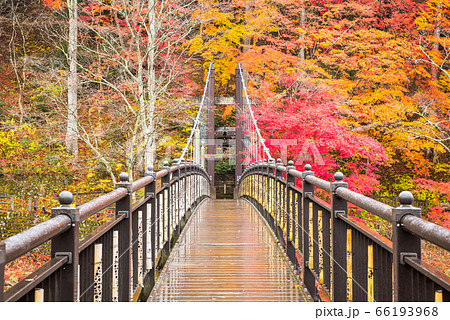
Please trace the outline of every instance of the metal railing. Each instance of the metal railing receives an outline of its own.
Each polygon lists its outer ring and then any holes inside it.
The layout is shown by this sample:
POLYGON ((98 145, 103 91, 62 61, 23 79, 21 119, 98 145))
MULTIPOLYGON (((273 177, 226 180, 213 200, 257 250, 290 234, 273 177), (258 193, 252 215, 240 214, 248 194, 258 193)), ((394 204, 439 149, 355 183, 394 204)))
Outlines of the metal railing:
MULTIPOLYGON (((378 201, 389 205, 393 207, 397 207, 399 206, 398 197, 392 196, 388 196, 370 195, 369 197, 378 201)), ((422 213, 428 213, 428 200, 422 200, 414 199, 414 201, 412 205, 415 207, 420 208, 422 213)))
POLYGON ((25 231, 0 242, 0 301, 87 301, 124 301, 137 300, 139 293, 145 299, 155 282, 155 269, 169 253, 175 241, 193 211, 204 198, 209 196, 210 179, 205 170, 198 165, 188 161, 170 167, 166 164, 159 172, 153 172, 153 168, 149 168, 145 177, 129 184, 127 174, 121 174, 115 190, 86 203, 76 208, 71 205, 75 197, 69 192, 64 190, 59 196, 60 206, 52 209, 52 218, 25 231), (51 241, 51 260, 18 283, 7 290, 3 290, 4 282, 5 265, 49 240, 51 241), (79 236, 79 224, 86 219, 115 203, 115 217, 102 225, 80 241, 79 236), (133 193, 144 188, 145 197, 135 203, 131 201, 133 193), (161 180, 161 186, 157 189, 157 180, 161 180))
MULTIPOLYGON (((77 191, 74 195, 74 202, 76 206, 81 205, 101 195, 105 194, 105 191, 87 192, 79 192, 77 191)), ((15 199, 18 199, 14 195, 8 196, 0 195, 0 200, 9 199, 6 201, 0 201, 0 205, 6 205, 8 207, 0 206, 0 209, 6 210, 15 211, 16 208, 15 203, 15 199)), ((27 211, 33 212, 40 208, 38 205, 38 198, 35 196, 27 198, 27 211)), ((55 193, 54 197, 56 198, 58 197, 55 193)), ((23 207, 19 205, 19 209, 23 207)), ((45 211, 45 207, 41 207, 45 211)), ((112 207, 107 209, 113 209, 112 207)))
POLYGON ((306 165, 304 172, 296 171, 292 161, 287 167, 282 165, 280 159, 275 163, 272 158, 270 162, 259 162, 248 166, 239 180, 239 195, 252 203, 267 221, 286 250, 290 260, 301 275, 304 285, 315 301, 450 301, 450 278, 421 260, 421 240, 426 240, 450 252, 450 230, 421 219, 421 210, 412 206, 414 199, 410 192, 405 191, 399 194, 400 207, 392 207, 348 189, 341 172, 334 174, 335 182, 329 182, 315 177, 310 165, 306 165), (366 227, 355 222, 348 217, 348 203, 374 214, 392 224, 393 232, 393 240, 389 241, 366 227), (314 192, 318 188, 330 193, 331 204, 316 197, 314 192), (297 187, 297 179, 301 179, 301 187, 297 187))
MULTIPOLYGON (((1 196, 0 194, 0 200, 4 199, 8 199, 7 203, 4 201, 0 201, 0 205, 8 205, 8 207, 0 206, 0 210, 4 210, 13 211, 18 207, 16 206, 15 205, 15 199, 17 199, 14 195, 8 196, 1 196)), ((38 209, 37 200, 39 200, 35 197, 28 197, 27 200, 27 211, 29 212, 33 212, 37 210, 38 209)), ((19 202, 19 210, 24 207, 23 206, 22 204, 21 206, 19 202)))
POLYGON ((8 201, 0 201, 0 205, 4 205, 4 204, 8 205, 8 209, 5 210, 9 210, 14 211, 14 196, 0 196, 0 200, 8 199, 8 201))

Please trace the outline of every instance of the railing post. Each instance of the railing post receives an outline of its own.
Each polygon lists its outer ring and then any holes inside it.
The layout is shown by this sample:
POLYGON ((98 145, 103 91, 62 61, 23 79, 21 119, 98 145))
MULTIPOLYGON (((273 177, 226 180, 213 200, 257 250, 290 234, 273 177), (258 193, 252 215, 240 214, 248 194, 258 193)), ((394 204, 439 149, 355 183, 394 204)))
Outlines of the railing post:
MULTIPOLYGON (((149 166, 146 171, 145 176, 153 176, 153 181, 145 186, 145 196, 150 198, 147 204, 147 213, 146 234, 147 238, 146 245, 146 269, 150 271, 148 271, 149 276, 146 276, 144 288, 147 288, 147 280, 150 285, 149 289, 150 291, 155 283, 155 275, 156 243, 156 176, 153 166, 149 166)), ((149 291, 144 293, 145 296, 151 292, 149 291)))
POLYGON ((195 192, 194 196, 195 202, 194 200, 195 205, 195 209, 198 205, 199 201, 199 181, 198 168, 197 163, 193 162, 194 178, 194 188, 195 192))
POLYGON ((258 180, 258 188, 259 210, 264 216, 264 201, 263 196, 264 192, 263 189, 263 163, 261 159, 258 164, 258 170, 257 168, 258 176, 257 174, 258 180))
POLYGON ((276 163, 275 166, 275 190, 276 196, 275 194, 276 207, 275 214, 276 234, 278 239, 285 249, 285 243, 283 235, 283 231, 281 227, 282 215, 283 214, 282 209, 282 187, 283 189, 282 182, 279 180, 281 179, 283 174, 282 171, 278 170, 278 167, 283 165, 280 158, 278 158, 276 163))
POLYGON ((276 231, 275 214, 275 208, 274 204, 275 198, 275 189, 274 191, 275 183, 275 178, 274 169, 270 167, 275 161, 272 157, 270 160, 269 158, 268 173, 268 185, 269 189, 268 194, 269 215, 270 225, 274 233, 276 231))
POLYGON ((306 177, 310 175, 314 176, 314 172, 311 171, 312 165, 308 164, 304 166, 305 170, 302 174, 302 189, 303 195, 302 199, 303 215, 303 260, 302 262, 303 280, 306 287, 310 293, 315 295, 315 278, 313 272, 310 270, 313 269, 312 260, 312 230, 310 230, 310 214, 312 218, 312 212, 313 202, 309 198, 309 196, 314 197, 314 186, 306 181, 306 177))
POLYGON ((68 259, 66 263, 62 268, 61 281, 59 287, 59 301, 68 302, 75 302, 78 298, 78 275, 79 253, 79 234, 80 214, 78 208, 72 207, 73 199, 73 194, 67 191, 64 191, 59 194, 58 199, 61 205, 51 210, 52 217, 64 214, 70 217, 71 221, 71 228, 65 232, 53 238, 51 242, 51 257, 67 256, 68 259))
POLYGON ((249 176, 248 174, 250 180, 248 181, 250 182, 249 189, 250 201, 254 206, 255 204, 255 190, 254 192, 255 180, 254 182, 255 177, 253 175, 253 164, 250 164, 247 168, 249 172, 249 176))
POLYGON ((413 215, 420 218, 421 216, 421 209, 413 207, 412 204, 414 200, 413 194, 407 191, 404 191, 399 194, 398 200, 401 206, 393 209, 393 219, 392 223, 393 229, 393 261, 394 275, 393 279, 394 285, 394 302, 400 302, 413 301, 414 297, 413 292, 419 288, 413 288, 412 268, 408 267, 405 262, 405 258, 408 257, 421 258, 421 242, 420 237, 409 232, 403 229, 402 222, 402 218, 406 215, 413 215))
POLYGON ((266 164, 266 160, 262 160, 264 161, 261 161, 259 172, 260 176, 260 188, 261 196, 260 194, 261 202, 261 212, 264 217, 267 221, 268 223, 269 219, 267 217, 266 203, 267 197, 267 190, 264 188, 267 188, 266 181, 267 183, 266 175, 267 171, 266 164))
POLYGON ((269 215, 270 217, 269 208, 269 202, 270 192, 269 194, 270 189, 269 184, 270 180, 269 173, 269 164, 266 159, 264 159, 263 176, 265 190, 263 190, 264 194, 263 193, 264 200, 264 204, 265 210, 264 210, 266 217, 266 219, 269 223, 270 221, 269 215))
POLYGON ((253 186, 254 202, 256 208, 260 208, 258 206, 259 201, 258 186, 258 179, 259 175, 258 164, 256 161, 253 165, 253 186))
POLYGON ((196 205, 196 197, 197 193, 196 184, 196 170, 195 163, 192 159, 191 164, 191 191, 192 189, 191 196, 191 203, 192 213, 195 209, 196 205))
POLYGON ((290 170, 295 170, 294 161, 289 161, 288 163, 286 177, 286 209, 287 215, 286 228, 287 232, 286 236, 287 242, 287 253, 290 260, 297 267, 297 260, 295 257, 295 224, 295 219, 294 215, 295 209, 294 210, 295 202, 294 189, 296 182, 296 177, 290 174, 290 170))
POLYGON ((187 218, 187 220, 190 216, 192 211, 192 194, 191 177, 191 173, 192 169, 190 159, 187 159, 186 168, 186 210, 190 209, 188 210, 190 211, 185 211, 188 213, 187 218))
POLYGON ((116 183, 115 188, 125 188, 127 192, 126 196, 120 200, 116 202, 116 217, 123 216, 123 220, 119 224, 118 228, 119 234, 119 302, 129 302, 131 298, 131 265, 132 249, 131 245, 132 227, 131 204, 131 183, 129 183, 129 177, 127 173, 121 173, 119 176, 119 183, 116 183))
POLYGON ((264 189, 267 188, 266 182, 267 182, 266 176, 267 172, 266 163, 267 165, 265 158, 262 162, 261 160, 260 169, 260 188, 261 208, 261 212, 267 221, 268 221, 267 212, 266 207, 267 207, 266 203, 268 190, 264 189))
POLYGON ((343 182, 344 175, 340 172, 336 172, 334 176, 335 181, 331 183, 331 209, 332 231, 332 240, 331 249, 332 247, 331 262, 332 268, 331 275, 332 279, 331 280, 332 301, 336 301, 340 302, 347 301, 347 295, 352 296, 351 290, 352 286, 348 281, 347 271, 347 259, 352 259, 346 255, 349 255, 346 245, 352 238, 348 239, 346 223, 339 219, 340 215, 347 217, 348 211, 348 206, 347 201, 337 196, 336 193, 337 188, 341 187, 346 188, 348 187, 347 183, 343 182))
POLYGON ((184 166, 184 167, 182 170, 182 175, 181 173, 182 181, 182 197, 181 195, 182 200, 183 214, 182 213, 183 218, 183 222, 185 223, 187 219, 187 210, 186 212, 187 204, 187 200, 186 202, 187 196, 187 169, 186 165, 187 165, 184 159, 181 160, 181 161, 184 166))
POLYGON ((0 302, 3 302, 4 300, 4 277, 6 261, 5 247, 5 243, 1 240, 0 241, 0 302))
POLYGON ((163 165, 162 170, 167 170, 167 174, 161 178, 162 187, 165 188, 163 192, 164 194, 164 202, 163 206, 165 214, 164 222, 167 228, 167 235, 166 233, 168 243, 168 247, 166 253, 168 257, 170 251, 171 245, 171 234, 172 236, 171 229, 171 198, 170 193, 171 189, 170 182, 170 170, 168 161, 164 161, 163 165))
POLYGON ((174 159, 174 162, 177 168, 177 170, 173 172, 174 189, 173 194, 174 198, 173 200, 174 216, 175 214, 174 220, 176 224, 176 235, 177 237, 180 233, 181 229, 180 222, 180 173, 180 166, 178 162, 178 159, 174 159))

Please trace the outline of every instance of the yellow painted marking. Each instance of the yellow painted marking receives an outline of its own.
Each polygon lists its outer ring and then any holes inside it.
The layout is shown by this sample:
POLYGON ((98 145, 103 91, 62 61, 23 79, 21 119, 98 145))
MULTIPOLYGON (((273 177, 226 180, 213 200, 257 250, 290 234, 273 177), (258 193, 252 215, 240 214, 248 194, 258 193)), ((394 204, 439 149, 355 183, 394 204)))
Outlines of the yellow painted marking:
POLYGON ((296 223, 298 220, 299 215, 298 204, 298 195, 299 194, 295 193, 295 202, 294 200, 295 206, 294 210, 295 214, 294 217, 295 221, 295 223, 294 221, 296 235, 295 240, 295 248, 298 249, 299 249, 299 235, 300 237, 298 230, 298 224, 296 223))
POLYGON ((374 302, 374 278, 373 259, 373 245, 369 245, 368 248, 368 286, 367 284, 368 292, 368 302, 374 302))
POLYGON ((313 203, 311 202, 309 202, 309 269, 313 270, 313 203))
POLYGON ((352 302, 353 300, 353 295, 352 297, 353 292, 352 287, 352 231, 351 229, 347 229, 347 301, 352 302))
POLYGON ((435 302, 443 302, 443 295, 442 290, 436 290, 435 293, 435 302))
POLYGON ((320 284, 323 284, 323 275, 324 277, 323 270, 323 227, 322 210, 318 210, 318 236, 319 256, 319 278, 320 284))
POLYGON ((288 211, 292 213, 291 214, 288 218, 290 222, 289 225, 290 228, 289 233, 290 231, 289 238, 291 242, 293 239, 294 231, 293 233, 294 227, 294 223, 293 219, 295 219, 295 207, 293 211, 292 208, 292 204, 295 203, 294 194, 292 190, 290 190, 290 201, 288 211))
POLYGON ((35 302, 44 302, 44 289, 40 288, 35 288, 35 302))
MULTIPOLYGON (((275 211, 277 224, 279 227, 280 223, 280 209, 281 201, 280 196, 278 196, 277 198, 276 209, 276 213, 275 211)), ((277 180, 276 182, 276 191, 278 195, 282 194, 281 193, 280 190, 280 184, 277 180)))
POLYGON ((133 293, 132 302, 137 302, 139 298, 141 292, 143 288, 143 285, 141 284, 139 284, 134 294, 133 293))
MULTIPOLYGON (((333 294, 334 280, 333 272, 334 268, 334 262, 331 258, 330 263, 330 296, 332 299, 333 302, 334 300, 333 294)), ((333 257, 333 234, 333 222, 332 224, 330 220, 330 256, 333 257)))

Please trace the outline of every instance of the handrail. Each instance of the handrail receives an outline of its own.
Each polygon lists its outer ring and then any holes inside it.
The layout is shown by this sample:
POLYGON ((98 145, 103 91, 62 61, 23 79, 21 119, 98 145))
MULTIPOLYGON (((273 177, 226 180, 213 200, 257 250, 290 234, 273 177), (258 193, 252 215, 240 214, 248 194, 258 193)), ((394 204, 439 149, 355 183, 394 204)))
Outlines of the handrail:
MULTIPOLYGON (((433 243, 445 249, 450 251, 450 230, 411 215, 407 215, 401 220, 405 229, 419 236, 425 240, 433 243)), ((393 207, 351 190, 339 186, 334 193, 341 198, 389 222, 394 222, 393 207)), ((270 163, 255 163, 248 166, 244 171, 240 181, 253 170, 270 168, 284 172, 303 180, 303 172, 293 169, 285 170, 286 167, 270 163)), ((304 177, 305 181, 321 189, 331 193, 332 191, 330 182, 309 174, 304 177)))
POLYGON ((169 170, 167 169, 163 169, 159 171, 156 174, 156 179, 159 179, 165 176, 169 173, 169 170))
POLYGON ((59 215, 41 223, 22 232, 3 240, 5 244, 5 254, 7 263, 21 256, 36 247, 69 229, 72 221, 70 217, 65 215, 59 215))
POLYGON ((417 235, 422 238, 443 248, 450 251, 450 229, 445 228, 415 216, 411 215, 405 215, 400 222, 406 230, 417 235))
POLYGON ((84 204, 79 207, 80 213, 80 220, 83 221, 90 217, 92 215, 98 212, 107 207, 126 196, 127 190, 123 188, 119 188, 99 197, 92 200, 84 204))
POLYGON ((145 177, 144 177, 132 183, 131 190, 131 192, 135 192, 138 190, 139 190, 155 180, 154 176, 150 175, 145 177))
POLYGON ((421 260, 421 240, 428 241, 450 252, 450 230, 421 218, 421 209, 413 207, 414 196, 406 190, 398 195, 399 206, 391 206, 349 189, 341 171, 334 174, 334 182, 315 177, 310 165, 306 165, 303 172, 294 169, 292 161, 284 167, 279 159, 276 163, 272 160, 267 163, 256 162, 246 167, 238 182, 240 196, 253 204, 267 221, 281 244, 286 249, 288 258, 303 274, 306 289, 320 301, 321 296, 316 287, 317 282, 324 283, 318 290, 322 290, 334 301, 368 301, 414 301, 419 298, 428 301, 446 301, 450 292, 450 279, 434 267, 421 260), (373 214, 390 223, 392 227, 392 242, 386 239, 376 232, 348 218, 348 205, 354 205, 373 214), (324 205, 314 194, 319 189, 330 193, 331 203, 324 205), (425 277, 427 284, 427 290, 422 290, 424 283, 411 280, 419 277, 425 277), (295 187, 296 177, 302 181, 302 189, 295 187), (354 290, 346 291, 345 282, 353 286, 354 290), (324 257, 325 249, 330 259, 324 257), (353 278, 357 272, 359 280, 353 278), (298 260, 297 253, 303 258, 298 260), (367 276, 367 282, 361 280, 367 276), (390 291, 394 287, 394 294, 390 291))
POLYGON ((326 191, 331 192, 331 183, 325 180, 319 178, 312 175, 307 175, 304 180, 311 184, 322 189, 326 191))
POLYGON ((358 193, 353 191, 346 188, 337 188, 336 194, 343 199, 348 201, 353 204, 371 213, 376 215, 381 218, 389 222, 393 221, 392 209, 394 209, 390 206, 358 193))
MULTIPOLYGON (((111 205, 116 203, 116 219, 105 228, 101 227, 92 233, 89 240, 81 242, 75 241, 73 249, 77 252, 101 238, 104 233, 125 220, 135 211, 126 213, 127 202, 131 205, 130 194, 150 185, 158 179, 164 178, 171 179, 179 176, 171 173, 178 172, 186 177, 194 175, 202 176, 206 185, 211 184, 207 172, 195 162, 176 164, 169 168, 165 162, 163 169, 157 172, 153 172, 153 168, 147 168, 146 176, 131 183, 128 182, 128 177, 125 173, 120 176, 120 183, 116 184, 116 189, 75 208, 72 205, 74 196, 69 192, 65 191, 59 195, 60 207, 52 209, 54 217, 20 233, 1 241, 0 256, 2 274, 5 264, 18 258, 40 245, 55 238, 60 237, 55 245, 59 248, 58 243, 62 244, 66 236, 70 234, 69 238, 78 236, 78 231, 70 232, 71 228, 78 230, 78 223, 88 218, 92 215, 111 205), (119 202, 121 207, 117 209, 119 202)), ((65 249, 57 249, 57 257, 63 256, 69 266, 72 262, 71 248, 68 253, 65 249)), ((188 203, 196 207, 198 199, 190 198, 195 203, 188 203)), ((4 300, 5 294, 0 291, 0 301, 4 300)), ((200 189, 196 189, 197 197, 202 196, 200 189)), ((12 287, 12 292, 24 284, 21 282, 18 287, 12 287)), ((146 197, 147 201, 151 201, 152 197, 146 197)), ((52 241, 52 253, 54 244, 52 241)), ((180 192, 178 187, 176 193, 180 192)))

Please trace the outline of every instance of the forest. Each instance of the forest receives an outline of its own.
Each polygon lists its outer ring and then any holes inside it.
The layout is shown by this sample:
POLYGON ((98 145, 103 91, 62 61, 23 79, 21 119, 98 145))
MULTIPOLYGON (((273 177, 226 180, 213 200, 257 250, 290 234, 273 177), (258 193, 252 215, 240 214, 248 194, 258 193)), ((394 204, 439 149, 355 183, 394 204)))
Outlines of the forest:
MULTIPOLYGON (((418 200, 428 200, 428 210, 422 214, 427 219, 450 229, 450 0, 164 0, 0 0, 0 194, 25 199, 35 196, 46 209, 56 205, 55 195, 64 189, 74 192, 112 190, 119 174, 125 171, 134 179, 141 177, 148 166, 161 167, 164 160, 172 161, 180 155, 193 123, 197 106, 191 101, 202 94, 208 63, 214 63, 217 96, 234 96, 235 70, 238 61, 243 65, 249 97, 256 102, 255 111, 259 126, 273 156, 294 160, 299 171, 309 162, 317 176, 330 180, 336 171, 343 171, 350 188, 367 195, 396 196, 403 190, 410 190, 418 200), (278 144, 269 142, 281 139, 292 141, 283 156, 278 144), (310 156, 306 146, 314 145, 314 156, 310 156)), ((235 116, 234 105, 216 109, 217 116, 225 122, 235 116)), ((368 217, 366 213, 358 212, 358 218, 368 217)))

